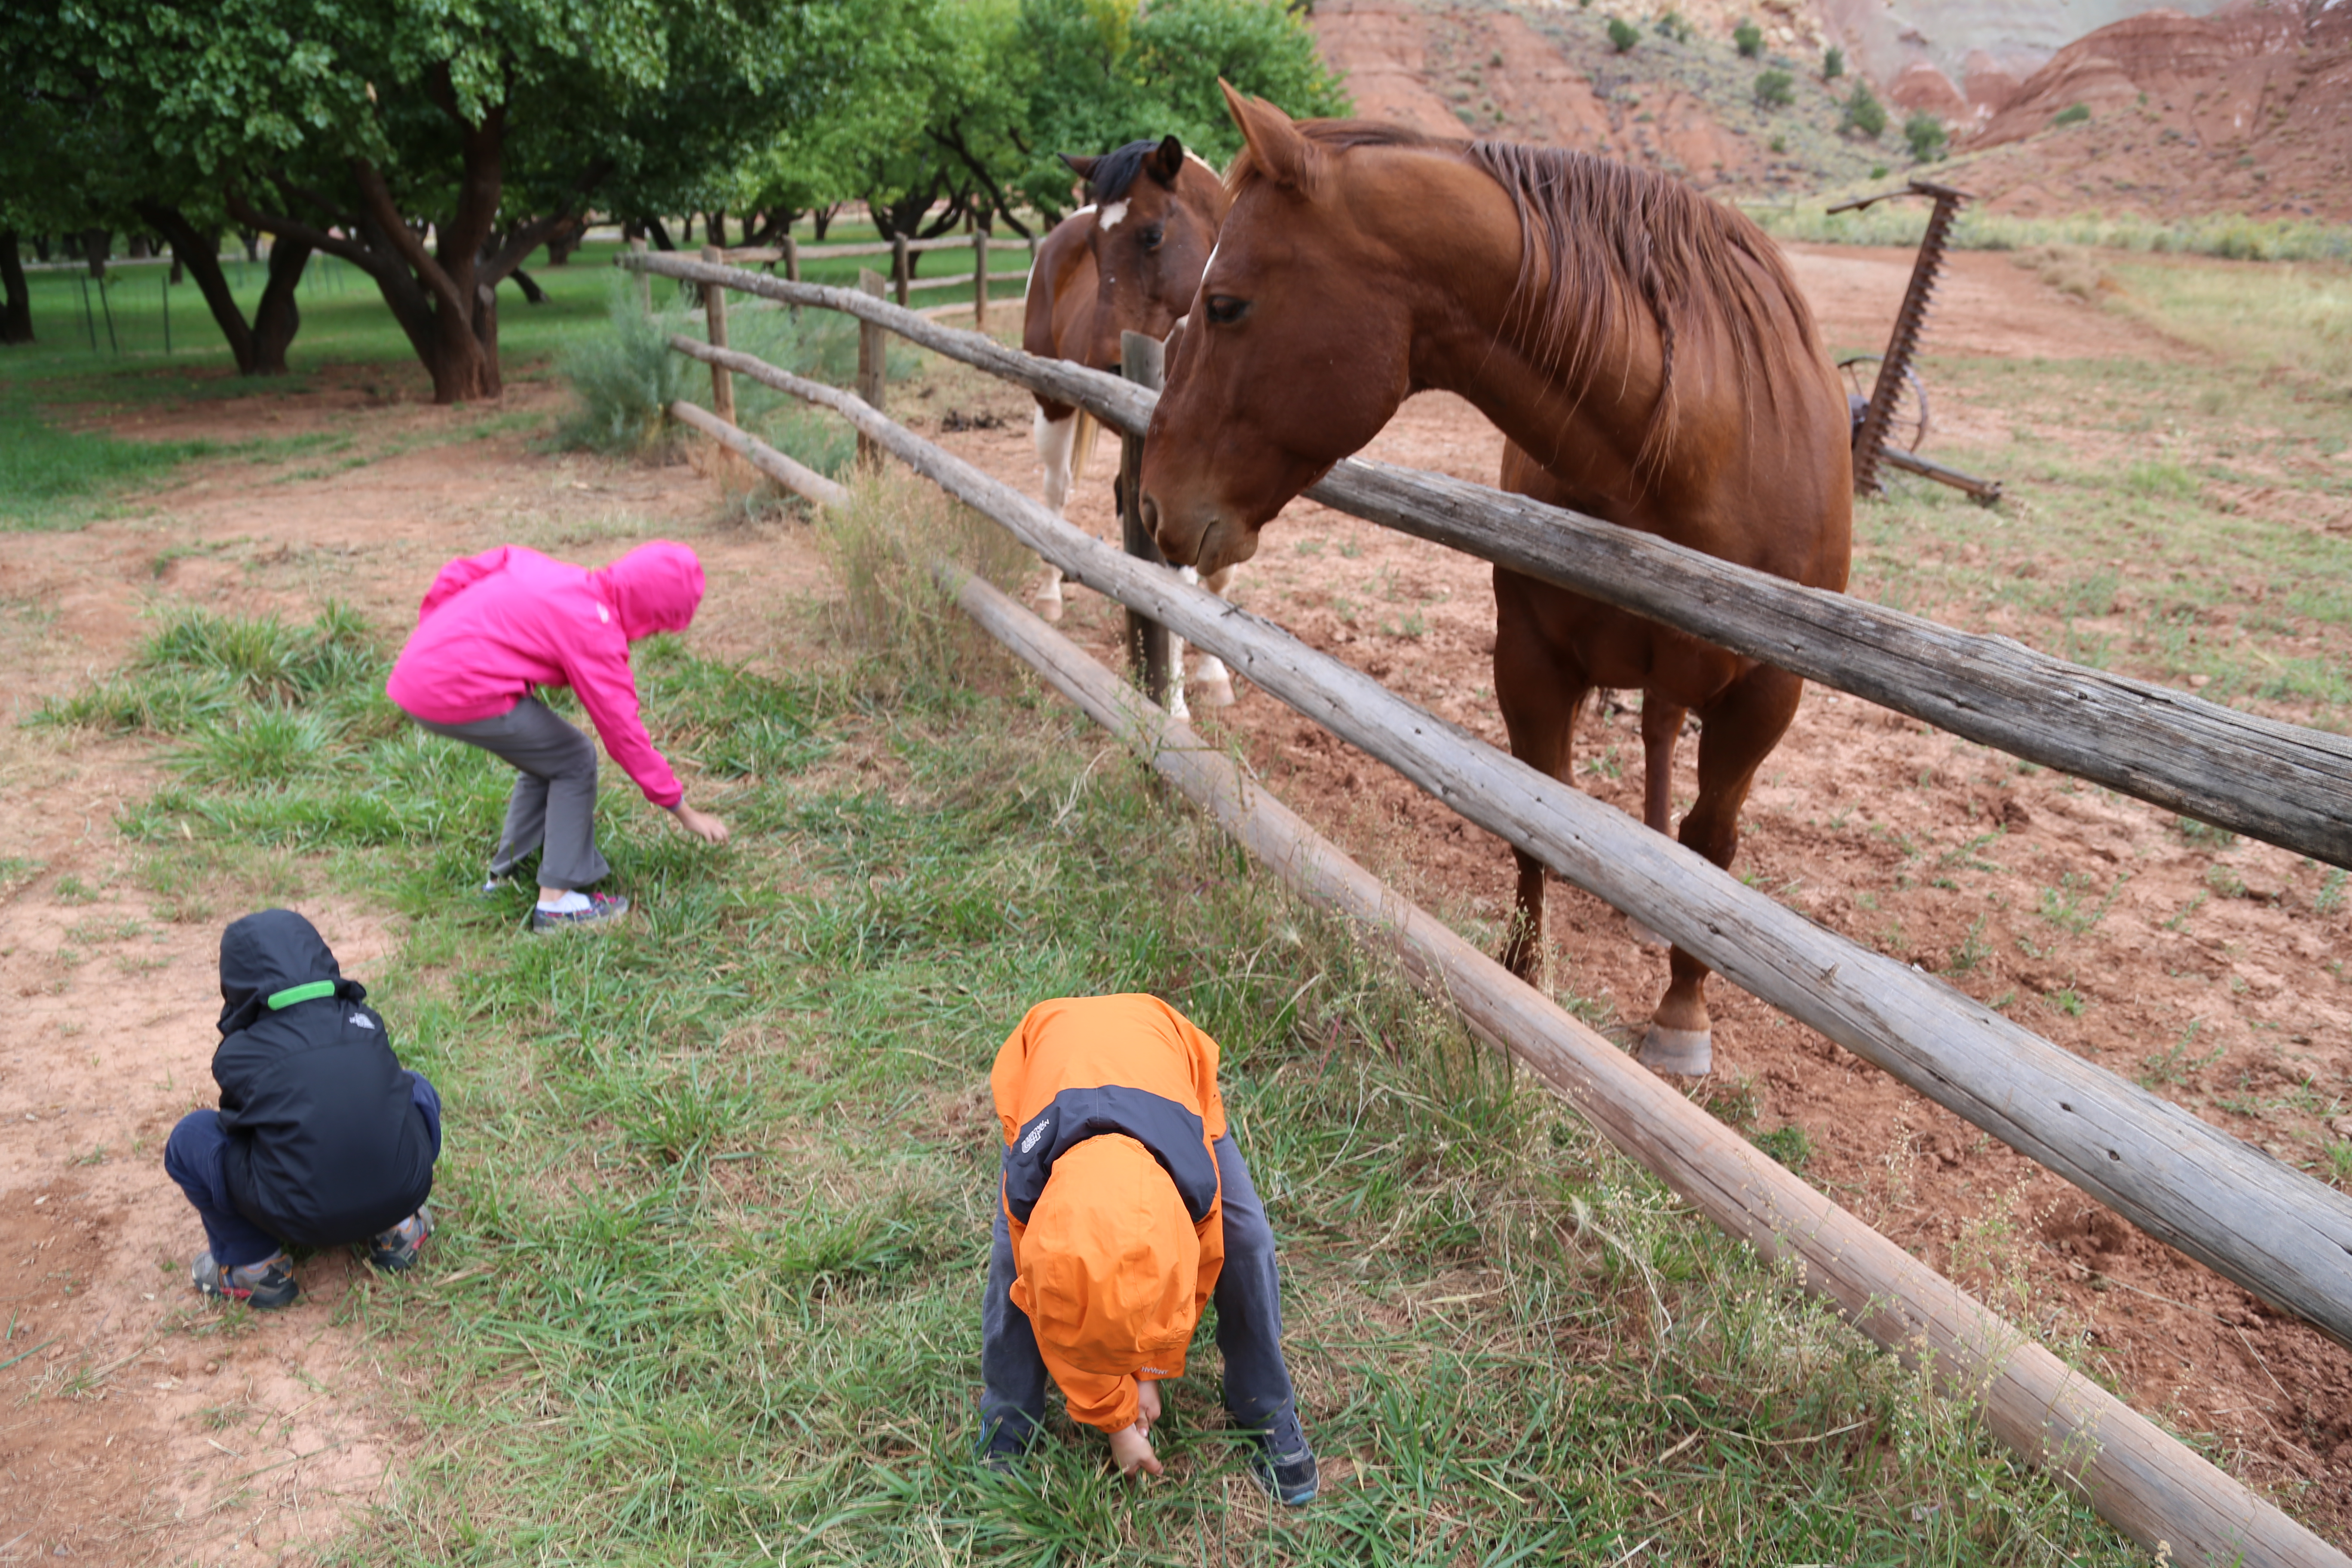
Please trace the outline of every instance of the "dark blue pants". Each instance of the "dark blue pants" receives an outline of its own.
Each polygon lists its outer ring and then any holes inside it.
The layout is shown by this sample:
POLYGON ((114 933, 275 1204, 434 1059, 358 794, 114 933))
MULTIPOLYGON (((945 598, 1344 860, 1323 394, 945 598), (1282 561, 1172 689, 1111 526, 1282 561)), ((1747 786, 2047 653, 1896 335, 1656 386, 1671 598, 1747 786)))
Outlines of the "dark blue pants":
MULTIPOLYGON (((1225 1259, 1212 1297, 1217 1311, 1216 1339, 1224 1364, 1224 1401, 1236 1426, 1261 1430, 1296 1402, 1281 1349, 1281 1303, 1275 1237, 1244 1159, 1230 1135, 1213 1143, 1221 1185, 1225 1259)), ((1017 1273, 1001 1194, 991 1194, 995 1215, 990 1268, 982 1312, 982 1433, 1002 1426, 1026 1441, 1044 1415, 1049 1378, 1027 1316, 1009 1298, 1017 1273)))
MULTIPOLYGON (((281 1243, 239 1212, 226 1184, 226 1158, 229 1139, 216 1109, 191 1112, 176 1124, 163 1151, 166 1173, 178 1184, 202 1220, 214 1263, 229 1268, 259 1262, 281 1250, 281 1243)), ((421 1074, 408 1071, 412 1100, 422 1112, 431 1134, 436 1158, 441 1146, 441 1103, 436 1089, 421 1074)))

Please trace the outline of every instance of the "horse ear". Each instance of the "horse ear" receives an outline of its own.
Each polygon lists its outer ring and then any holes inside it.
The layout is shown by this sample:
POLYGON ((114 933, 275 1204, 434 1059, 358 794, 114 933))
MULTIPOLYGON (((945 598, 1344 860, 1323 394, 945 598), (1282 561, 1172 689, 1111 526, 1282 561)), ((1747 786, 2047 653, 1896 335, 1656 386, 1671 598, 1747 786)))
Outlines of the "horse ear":
POLYGON ((1146 157, 1143 166, 1159 184, 1172 188, 1181 170, 1185 153, 1180 139, 1171 134, 1164 137, 1160 143, 1146 157))
POLYGON ((1099 157, 1085 155, 1056 154, 1059 159, 1083 180, 1091 184, 1095 169, 1100 162, 1099 157))
POLYGON ((1286 112, 1265 100, 1244 97, 1221 77, 1218 80, 1231 112, 1258 168, 1277 185, 1303 192, 1308 189, 1312 148, 1286 112))

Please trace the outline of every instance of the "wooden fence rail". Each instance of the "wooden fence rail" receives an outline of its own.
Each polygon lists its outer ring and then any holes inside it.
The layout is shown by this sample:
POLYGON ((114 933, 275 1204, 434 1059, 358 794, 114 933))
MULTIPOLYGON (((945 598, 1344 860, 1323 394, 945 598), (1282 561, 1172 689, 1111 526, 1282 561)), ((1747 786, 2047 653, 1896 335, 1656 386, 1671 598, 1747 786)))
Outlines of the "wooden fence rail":
POLYGON ((1740 985, 2084 1189, 2154 1236, 2352 1346, 2352 1200, 2098 1066, 2077 1058, 1926 973, 1832 932, 1745 885, 1664 836, 1411 704, 1360 671, 1310 648, 1286 632, 1063 522, 1037 502, 907 431, 852 395, 695 339, 672 336, 675 350, 841 412, 866 439, 990 516, 1068 574, 1223 658, 1265 690, 1394 768, 1457 811, 1618 909, 1637 917, 1740 985))
POLYGON ((1437 921, 1389 889, 1243 774, 1233 760, 1127 687, 1053 628, 961 568, 943 568, 942 581, 980 625, 1166 777, 1295 892, 1351 921, 1366 942, 1391 951, 1422 987, 1452 1005, 1478 1037, 1521 1058, 1616 1145, 1768 1260, 1788 1260, 1806 1293, 1825 1300, 1871 1340, 1913 1366, 1927 1364, 1947 1394, 1978 1404, 1993 1436, 2034 1465, 2058 1470, 2120 1532, 2177 1563, 2265 1568, 2352 1568, 2352 1561, 2177 1441, 1961 1289, 1769 1158, 1437 921))
MULTIPOLYGON (((2252 716, 2172 689, 2051 658, 2008 638, 1962 633, 1912 616, 1740 568, 1631 530, 1466 482, 1350 458, 1307 493, 1325 504, 1593 596, 2018 756, 2337 867, 2352 867, 2352 740, 2252 716)), ((838 290, 663 257, 622 257, 620 265, 860 315, 919 344, 1082 407, 1124 433, 1141 433, 1155 398, 1134 384, 1064 362, 1045 361, 838 290)))

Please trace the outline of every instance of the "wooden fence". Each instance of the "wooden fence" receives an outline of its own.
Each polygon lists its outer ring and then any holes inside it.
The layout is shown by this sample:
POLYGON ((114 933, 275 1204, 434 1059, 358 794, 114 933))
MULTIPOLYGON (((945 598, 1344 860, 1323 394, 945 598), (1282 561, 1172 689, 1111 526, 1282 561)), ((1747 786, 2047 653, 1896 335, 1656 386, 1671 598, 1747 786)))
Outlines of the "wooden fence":
MULTIPOLYGON (((1068 573, 1222 656, 1266 690, 1395 767, 1460 811, 1711 963, 1729 978, 1829 1034, 2257 1293, 2352 1343, 2352 1203, 2149 1094, 2023 1030, 1927 976, 1811 925, 1673 842, 1405 702, 1367 677, 1206 594, 1071 529, 1034 501, 895 426, 866 402, 697 339, 673 337, 677 351, 842 412, 867 443, 908 461, 1068 573)), ((2058 1383, 2020 1392, 2015 1331, 2000 1342, 1970 1341, 1958 1359, 1992 1379, 1986 1404, 1996 1432, 2035 1462, 2061 1464, 2084 1481, 2100 1510, 2137 1540, 2190 1541, 2211 1561, 2346 1561, 2247 1495, 2167 1438, 2115 1443, 2118 1416, 2084 1416, 2083 1393, 2058 1383)), ((974 334, 950 332, 864 296, 796 284, 782 298, 842 310, 1095 410, 1120 428, 1140 430, 1150 409, 1143 389, 1056 362, 1035 361, 974 334)), ((1809 1280, 1889 1348, 1915 1354, 1924 1308, 1915 1289, 1890 1320, 1884 1301, 1809 1280)), ((1731 1210, 1694 1196, 1734 1233, 1809 1256, 1785 1209, 1766 1223, 1742 1204, 1755 1196, 1745 1175, 1731 1210)), ((1684 1191, 1705 1185, 1689 1149, 1663 1152, 1598 1113, 1601 1127, 1684 1191)), ((725 288, 776 286, 748 273, 695 275, 694 265, 664 258, 655 269, 725 288)), ((1584 1064, 1583 1093, 1623 1111, 1624 1084, 1600 1085, 1584 1064)), ((789 460, 772 453, 769 469, 791 485, 789 460)), ((762 444, 736 431, 729 445, 762 452, 762 444)), ((1643 1076, 1606 1046, 1615 1071, 1643 1076)), ((1939 1366, 1973 1393, 1988 1387, 1939 1366)))

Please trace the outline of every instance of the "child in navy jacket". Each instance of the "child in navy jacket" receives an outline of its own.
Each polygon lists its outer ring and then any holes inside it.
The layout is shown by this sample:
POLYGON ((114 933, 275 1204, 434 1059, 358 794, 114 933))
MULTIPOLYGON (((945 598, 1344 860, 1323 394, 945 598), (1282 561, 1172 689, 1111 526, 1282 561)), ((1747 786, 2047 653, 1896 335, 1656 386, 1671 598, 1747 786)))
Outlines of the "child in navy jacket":
POLYGON ((221 1108, 191 1112, 175 1126, 164 1150, 164 1163, 203 1220, 209 1247, 191 1266, 197 1289, 261 1308, 284 1307, 299 1294, 285 1243, 323 1247, 366 1240, 371 1263, 393 1272, 411 1268, 433 1223, 425 1206, 441 1142, 439 1099, 426 1079, 400 1067, 380 1015, 362 1005, 364 986, 341 977, 334 956, 308 920, 288 910, 270 910, 236 920, 223 934, 220 961, 222 1041, 212 1062, 221 1108))

